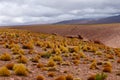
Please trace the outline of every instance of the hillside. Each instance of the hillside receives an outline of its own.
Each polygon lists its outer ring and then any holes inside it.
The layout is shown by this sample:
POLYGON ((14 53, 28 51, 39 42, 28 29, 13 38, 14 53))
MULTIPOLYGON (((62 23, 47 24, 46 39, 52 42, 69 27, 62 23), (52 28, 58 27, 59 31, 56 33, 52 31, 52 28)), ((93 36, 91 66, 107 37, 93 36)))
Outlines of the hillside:
POLYGON ((12 27, 16 29, 20 29, 29 30, 35 32, 48 33, 52 34, 53 33, 65 36, 68 35, 74 35, 72 36, 80 35, 90 40, 98 40, 107 45, 113 47, 120 47, 120 24, 97 24, 93 25, 38 25, 24 26, 12 27))

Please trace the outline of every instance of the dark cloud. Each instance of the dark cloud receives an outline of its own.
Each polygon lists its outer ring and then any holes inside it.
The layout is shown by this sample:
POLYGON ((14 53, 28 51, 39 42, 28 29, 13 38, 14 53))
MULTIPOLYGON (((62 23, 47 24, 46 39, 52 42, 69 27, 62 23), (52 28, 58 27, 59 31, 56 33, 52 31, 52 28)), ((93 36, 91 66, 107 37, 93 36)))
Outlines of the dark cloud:
POLYGON ((120 0, 41 0, 43 1, 37 0, 0 0, 0 25, 18 24, 33 23, 50 23, 65 20, 69 19, 84 18, 91 18, 100 17, 116 15, 120 13, 120 8, 119 3, 120 5, 120 0))

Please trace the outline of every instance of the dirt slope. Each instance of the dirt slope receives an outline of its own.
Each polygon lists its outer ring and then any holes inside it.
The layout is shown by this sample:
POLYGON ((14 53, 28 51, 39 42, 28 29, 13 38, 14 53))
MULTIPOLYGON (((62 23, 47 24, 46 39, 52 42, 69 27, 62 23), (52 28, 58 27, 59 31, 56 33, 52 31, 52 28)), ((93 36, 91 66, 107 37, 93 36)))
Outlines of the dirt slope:
POLYGON ((15 27, 13 28, 22 29, 30 30, 32 31, 44 33, 57 33, 57 34, 65 36, 66 35, 78 35, 78 34, 83 36, 84 37, 89 39, 90 40, 97 40, 101 41, 105 44, 112 47, 120 47, 120 24, 97 24, 93 25, 44 25, 28 26, 23 26, 15 27))

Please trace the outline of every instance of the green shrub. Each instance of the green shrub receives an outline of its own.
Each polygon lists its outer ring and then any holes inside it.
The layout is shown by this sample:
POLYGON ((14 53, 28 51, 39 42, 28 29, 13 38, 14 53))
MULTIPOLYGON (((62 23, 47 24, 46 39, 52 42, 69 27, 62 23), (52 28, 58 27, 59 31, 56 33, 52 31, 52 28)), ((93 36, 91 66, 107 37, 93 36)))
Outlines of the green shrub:
POLYGON ((102 74, 96 74, 95 80, 105 80, 107 77, 108 76, 104 73, 100 73, 102 74))

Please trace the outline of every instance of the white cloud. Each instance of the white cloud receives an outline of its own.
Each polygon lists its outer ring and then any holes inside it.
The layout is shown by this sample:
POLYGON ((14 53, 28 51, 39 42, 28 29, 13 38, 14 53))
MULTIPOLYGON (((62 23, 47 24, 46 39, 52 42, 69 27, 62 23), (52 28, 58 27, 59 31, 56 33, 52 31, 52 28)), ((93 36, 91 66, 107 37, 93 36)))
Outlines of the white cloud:
POLYGON ((0 25, 18 24, 33 23, 50 23, 59 21, 64 20, 79 18, 85 18, 98 17, 109 16, 113 15, 120 14, 120 8, 119 3, 120 5, 120 0, 115 0, 117 1, 111 0, 41 0, 43 1, 37 0, 0 0, 0 25))

